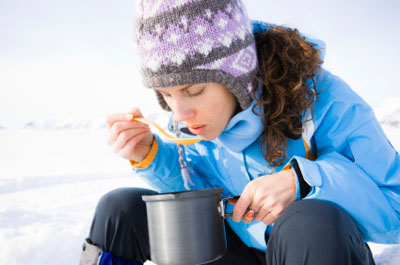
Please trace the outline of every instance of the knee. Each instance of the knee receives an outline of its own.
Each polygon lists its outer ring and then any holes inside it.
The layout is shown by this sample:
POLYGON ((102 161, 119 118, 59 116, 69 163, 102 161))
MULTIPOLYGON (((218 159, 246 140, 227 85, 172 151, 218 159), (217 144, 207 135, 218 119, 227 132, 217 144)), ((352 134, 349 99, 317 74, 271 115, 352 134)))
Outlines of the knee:
POLYGON ((149 194, 155 194, 156 192, 151 190, 139 188, 120 188, 111 191, 102 196, 97 205, 96 212, 96 216, 103 215, 113 216, 120 215, 130 215, 136 212, 145 212, 145 204, 142 200, 142 195, 149 194))
POLYGON ((305 200, 297 201, 288 207, 277 220, 274 225, 273 233, 283 235, 283 236, 287 235, 292 239, 298 235, 300 241, 303 237, 328 238, 339 241, 346 237, 349 230, 357 230, 356 226, 352 218, 339 206, 331 202, 319 200, 311 200, 307 199, 305 200))
POLYGON ((271 235, 268 239, 268 243, 267 260, 272 264, 368 264, 371 256, 362 239, 361 234, 353 220, 347 212, 339 206, 333 203, 327 201, 306 199, 296 202, 289 206, 275 222, 271 235))

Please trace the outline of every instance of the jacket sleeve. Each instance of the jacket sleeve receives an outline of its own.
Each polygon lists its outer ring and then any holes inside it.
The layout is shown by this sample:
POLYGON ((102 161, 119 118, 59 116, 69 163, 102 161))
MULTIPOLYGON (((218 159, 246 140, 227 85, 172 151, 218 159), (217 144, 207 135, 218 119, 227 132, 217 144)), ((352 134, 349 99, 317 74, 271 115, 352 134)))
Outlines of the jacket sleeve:
POLYGON ((365 241, 372 241, 380 243, 400 243, 400 160, 398 152, 392 146, 375 117, 373 110, 341 80, 325 70, 317 87, 320 93, 313 107, 315 112, 313 121, 314 131, 310 140, 313 151, 317 158, 315 162, 301 157, 293 157, 292 163, 297 162, 305 180, 312 188, 306 199, 311 198, 331 201, 339 205, 347 211, 356 221, 365 241))
MULTIPOLYGON (((155 135, 156 140, 158 145, 158 149, 153 161, 147 168, 133 168, 137 175, 147 182, 150 186, 159 192, 174 192, 187 190, 185 187, 185 182, 183 177, 182 177, 177 146, 174 142, 165 141, 157 135, 155 135)), ((190 189, 200 189, 205 187, 204 179, 188 167, 190 177, 189 182, 190 189)), ((185 147, 184 151, 192 153, 196 151, 195 147, 185 147)))

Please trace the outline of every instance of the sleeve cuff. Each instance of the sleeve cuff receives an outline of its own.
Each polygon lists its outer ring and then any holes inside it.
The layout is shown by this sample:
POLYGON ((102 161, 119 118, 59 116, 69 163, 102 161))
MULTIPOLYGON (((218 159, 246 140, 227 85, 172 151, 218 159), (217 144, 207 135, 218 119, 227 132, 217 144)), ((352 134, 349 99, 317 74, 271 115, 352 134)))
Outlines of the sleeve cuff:
POLYGON ((137 169, 144 169, 150 166, 154 159, 158 151, 158 143, 155 137, 154 139, 150 151, 147 155, 142 161, 138 162, 130 160, 129 161, 132 166, 133 167, 137 169))
POLYGON ((296 187, 300 187, 297 190, 297 197, 298 199, 302 199, 307 196, 311 189, 310 185, 305 181, 302 173, 298 164, 296 160, 292 162, 292 166, 296 176, 297 176, 296 180, 297 180, 296 184, 299 185, 296 187))

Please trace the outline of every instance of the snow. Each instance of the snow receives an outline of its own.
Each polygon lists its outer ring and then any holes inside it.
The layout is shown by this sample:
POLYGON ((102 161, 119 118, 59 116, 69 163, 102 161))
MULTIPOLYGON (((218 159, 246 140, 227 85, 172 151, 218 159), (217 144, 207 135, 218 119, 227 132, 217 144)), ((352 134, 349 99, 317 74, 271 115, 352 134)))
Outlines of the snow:
MULTIPOLYGON (((91 221, 97 202, 102 195, 115 188, 131 186, 148 187, 147 184, 134 175, 130 168, 129 163, 112 152, 106 143, 107 132, 103 123, 99 116, 87 121, 33 121, 23 125, 18 129, 1 129, 0 134, 0 243, 2 247, 0 253, 0 264, 9 265, 31 264, 35 265, 52 264, 65 265, 78 264, 81 245, 88 233, 91 221)), ((393 145, 399 150, 400 146, 400 112, 399 98, 375 112, 393 145)), ((370 243, 377 265, 389 265, 400 264, 400 245, 384 245, 370 243)), ((154 263, 145 262, 149 265, 154 263)))
POLYGON ((383 252, 380 253, 375 255, 374 258, 376 261, 376 265, 399 265, 400 263, 400 247, 397 245, 393 245, 395 246, 390 246, 386 248, 383 252))

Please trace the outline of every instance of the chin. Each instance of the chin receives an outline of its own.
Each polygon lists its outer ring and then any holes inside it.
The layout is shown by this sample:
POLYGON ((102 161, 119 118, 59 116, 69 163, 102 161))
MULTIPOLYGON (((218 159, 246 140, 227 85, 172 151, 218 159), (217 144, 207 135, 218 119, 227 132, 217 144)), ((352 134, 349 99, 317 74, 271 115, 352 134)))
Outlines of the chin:
POLYGON ((201 139, 207 141, 211 141, 216 139, 218 137, 206 137, 200 136, 201 139))
POLYGON ((210 141, 217 139, 220 134, 221 133, 216 134, 212 133, 214 134, 209 133, 207 134, 201 135, 197 135, 203 140, 210 141))

